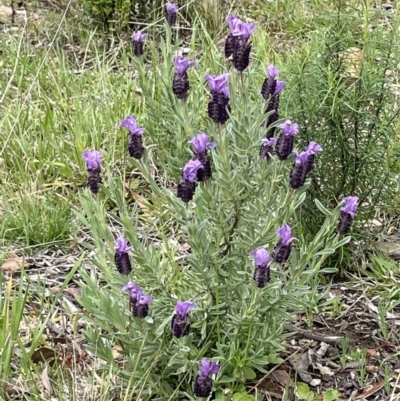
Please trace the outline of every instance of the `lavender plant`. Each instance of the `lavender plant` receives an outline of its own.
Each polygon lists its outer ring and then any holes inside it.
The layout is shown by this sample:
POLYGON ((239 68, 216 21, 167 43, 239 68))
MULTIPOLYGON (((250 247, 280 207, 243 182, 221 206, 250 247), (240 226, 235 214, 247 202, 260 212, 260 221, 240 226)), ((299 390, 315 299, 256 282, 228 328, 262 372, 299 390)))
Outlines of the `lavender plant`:
MULTIPOLYGON (((165 159, 179 166, 179 173, 165 165, 165 172, 170 172, 176 185, 172 188, 162 186, 156 181, 150 152, 145 152, 141 160, 129 158, 129 166, 142 176, 152 192, 149 196, 149 214, 158 203, 169 220, 168 226, 156 219, 149 230, 148 217, 143 217, 123 201, 123 190, 109 168, 105 187, 116 199, 118 213, 111 215, 117 236, 109 223, 104 200, 94 204, 87 191, 81 198, 83 213, 79 217, 83 223, 92 228, 96 253, 91 263, 103 273, 101 283, 93 274, 81 271, 85 282, 81 301, 94 323, 85 333, 90 349, 105 361, 104 368, 130 383, 134 396, 150 400, 194 400, 198 397, 209 397, 214 390, 230 389, 255 377, 257 372, 267 373, 268 366, 281 362, 279 354, 284 348, 284 323, 305 306, 310 279, 320 273, 334 271, 323 264, 328 256, 351 240, 351 236, 343 236, 349 229, 357 208, 357 197, 347 198, 333 210, 327 210, 316 198, 313 203, 326 217, 312 241, 306 242, 297 235, 296 213, 306 198, 310 183, 309 175, 316 156, 323 149, 313 141, 302 152, 296 141, 302 134, 299 125, 288 119, 276 122, 281 131, 278 138, 266 138, 263 123, 276 108, 266 114, 258 112, 265 107, 258 86, 250 73, 246 82, 236 73, 213 76, 203 73, 217 70, 217 63, 205 66, 198 62, 199 75, 189 94, 186 106, 176 101, 171 86, 172 49, 168 39, 161 47, 166 64, 154 68, 153 75, 147 74, 141 62, 137 62, 144 94, 150 93, 156 82, 162 82, 160 91, 170 99, 169 112, 160 102, 158 114, 155 109, 154 96, 146 100, 150 110, 145 123, 146 132, 157 147, 165 153, 165 159), (168 147, 156 127, 166 128, 165 121, 177 130, 185 128, 185 136, 173 135, 168 147), (124 364, 117 363, 112 354, 113 343, 122 347, 124 364), (211 99, 203 90, 201 76, 205 76, 211 90, 211 99), (113 256, 118 269, 110 267, 109 261, 113 256), (183 151, 173 153, 178 141, 183 151), (190 145, 194 148, 194 155, 190 156, 190 145), (129 290, 129 303, 124 294, 129 290), (114 240, 123 232, 125 237, 114 240), (262 154, 258 150, 263 143, 262 154)), ((276 72, 268 76, 274 89, 263 90, 269 102, 277 94, 276 72)))

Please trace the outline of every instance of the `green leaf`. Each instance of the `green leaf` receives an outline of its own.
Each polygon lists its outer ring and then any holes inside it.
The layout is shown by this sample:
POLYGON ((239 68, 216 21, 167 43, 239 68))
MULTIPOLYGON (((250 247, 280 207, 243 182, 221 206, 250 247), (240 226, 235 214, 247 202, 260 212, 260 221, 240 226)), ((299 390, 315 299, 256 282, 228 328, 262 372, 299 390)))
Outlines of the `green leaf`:
POLYGON ((245 392, 241 392, 239 393, 235 393, 232 398, 232 401, 254 401, 254 397, 250 395, 245 392))
POLYGON ((243 375, 246 380, 253 380, 256 376, 256 374, 254 370, 247 366, 244 366, 242 369, 242 371, 243 375))
POLYGON ((302 382, 296 384, 296 390, 297 396, 301 399, 307 399, 308 393, 309 395, 310 390, 309 386, 305 383, 300 383, 302 382))
POLYGON ((323 399, 323 401, 333 401, 340 397, 340 392, 336 390, 332 389, 328 389, 325 393, 323 399))
POLYGON ((330 216, 331 215, 331 211, 330 211, 321 204, 321 202, 316 199, 314 199, 314 201, 317 207, 321 212, 322 213, 326 216, 330 216))

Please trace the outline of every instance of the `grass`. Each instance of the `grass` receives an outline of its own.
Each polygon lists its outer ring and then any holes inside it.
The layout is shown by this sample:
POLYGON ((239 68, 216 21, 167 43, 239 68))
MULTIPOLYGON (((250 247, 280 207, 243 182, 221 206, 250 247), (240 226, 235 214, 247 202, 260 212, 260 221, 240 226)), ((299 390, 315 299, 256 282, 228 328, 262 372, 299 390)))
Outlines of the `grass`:
MULTIPOLYGON (((92 242, 84 228, 84 221, 99 220, 116 225, 116 211, 128 200, 135 205, 131 215, 120 216, 128 225, 140 211, 140 230, 156 231, 163 240, 166 254, 175 263, 171 240, 177 236, 160 201, 151 198, 152 189, 142 183, 140 177, 133 177, 127 190, 113 191, 113 187, 121 184, 112 178, 111 172, 118 175, 124 162, 125 134, 118 126, 120 119, 131 113, 140 121, 145 121, 153 107, 159 107, 164 94, 156 87, 153 102, 141 96, 131 58, 130 42, 123 35, 109 44, 100 30, 88 24, 77 5, 68 3, 69 11, 63 15, 53 10, 36 9, 39 16, 36 21, 29 12, 27 23, 13 30, 8 24, 2 28, 0 70, 5 79, 0 82, 0 183, 2 190, 0 197, 0 235, 4 255, 10 247, 25 255, 42 253, 49 249, 61 249, 63 253, 80 253, 80 257, 54 289, 54 283, 41 271, 36 282, 29 271, 1 273, 0 320, 0 375, 2 397, 27 400, 48 399, 54 396, 62 400, 76 399, 89 400, 130 399, 138 392, 134 382, 125 389, 115 375, 102 369, 96 356, 105 352, 101 347, 92 350, 95 358, 88 360, 78 343, 83 339, 80 312, 74 312, 64 295, 87 254, 79 244, 92 242), (104 214, 79 214, 81 202, 80 195, 86 185, 87 174, 81 155, 86 148, 101 149, 110 169, 107 173, 105 189, 107 200, 104 214), (34 362, 33 353, 44 348, 56 351, 42 363, 34 362), (63 328, 65 340, 57 340, 49 329, 49 322, 63 328), (125 193, 126 199, 116 198, 114 193, 125 193)), ((282 65, 283 72, 290 71, 288 81, 295 81, 295 67, 302 68, 301 62, 319 53, 321 35, 326 34, 326 16, 332 17, 334 11, 329 1, 286 1, 237 3, 236 7, 244 14, 244 10, 265 27, 257 32, 253 64, 260 71, 257 78, 261 84, 266 61, 282 65)), ((398 265, 380 255, 372 255, 362 280, 357 276, 349 279, 349 285, 367 292, 369 298, 380 297, 378 322, 381 341, 388 341, 391 336, 384 317, 397 306, 394 300, 399 280, 398 265)), ((194 54, 195 42, 202 44, 200 57, 203 65, 214 63, 218 48, 214 39, 226 31, 222 27, 224 15, 213 12, 214 2, 209 1, 196 9, 198 20, 189 48, 194 54)), ((325 296, 329 290, 319 293, 319 280, 315 279, 306 318, 311 324, 314 316, 326 312, 333 319, 343 315, 343 302, 325 296)), ((159 179, 168 185, 179 171, 170 160, 170 175, 159 171, 167 153, 155 148, 153 166, 160 174, 159 179)), ((288 115, 292 104, 283 100, 282 108, 288 115)), ((165 120, 166 138, 174 126, 165 120)), ((94 267, 85 265, 87 274, 96 275, 94 267)), ((110 358, 120 358, 119 349, 115 347, 110 358)), ((96 338, 96 330, 90 327, 87 336, 96 338)), ((362 382, 365 378, 365 366, 361 365, 362 382)), ((385 378, 392 374, 385 365, 385 378)), ((159 63, 159 69, 168 68, 168 64, 159 63)), ((353 1, 353 11, 357 11, 358 2, 353 1)), ((386 393, 394 392, 387 384, 386 393)), ((346 364, 346 354, 340 359, 346 364)), ((167 111, 171 104, 163 104, 167 111)))

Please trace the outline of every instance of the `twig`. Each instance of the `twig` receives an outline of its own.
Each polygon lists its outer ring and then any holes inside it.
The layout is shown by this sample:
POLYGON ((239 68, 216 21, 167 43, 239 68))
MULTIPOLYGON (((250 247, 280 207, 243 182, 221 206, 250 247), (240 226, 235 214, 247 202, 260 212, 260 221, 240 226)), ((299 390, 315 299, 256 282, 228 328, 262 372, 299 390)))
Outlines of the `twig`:
POLYGON ((342 341, 343 341, 343 337, 337 336, 324 336, 316 334, 306 330, 302 329, 290 324, 286 324, 284 327, 284 331, 289 332, 294 332, 299 335, 303 336, 305 338, 313 340, 320 342, 324 342, 330 344, 341 345, 342 341))

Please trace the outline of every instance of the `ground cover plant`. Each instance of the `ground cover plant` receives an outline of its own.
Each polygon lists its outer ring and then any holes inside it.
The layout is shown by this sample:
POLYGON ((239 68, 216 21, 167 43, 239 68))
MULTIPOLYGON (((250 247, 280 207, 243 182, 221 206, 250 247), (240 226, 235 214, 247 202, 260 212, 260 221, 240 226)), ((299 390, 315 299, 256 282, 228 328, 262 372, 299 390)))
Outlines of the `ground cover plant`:
MULTIPOLYGON (((396 397, 398 344, 396 304, 398 265, 379 256, 359 256, 351 226, 364 224, 365 214, 358 211, 358 185, 334 193, 315 189, 328 188, 330 159, 337 162, 336 149, 311 122, 319 116, 325 121, 332 91, 341 89, 333 78, 329 86, 321 79, 315 85, 292 72, 311 61, 328 75, 331 65, 319 53, 341 29, 337 19, 339 3, 322 8, 319 2, 302 3, 298 21, 293 21, 286 2, 264 5, 259 19, 251 20, 255 5, 239 5, 223 17, 223 25, 208 20, 204 5, 191 4, 191 34, 180 32, 181 9, 170 3, 162 10, 163 18, 148 26, 135 21, 133 36, 107 36, 79 23, 86 20, 79 7, 70 3, 51 19, 39 18, 15 33, 15 27, 4 26, 2 105, 4 111, 1 162, 3 233, 4 249, 1 315, 4 368, 1 372, 3 398, 30 399, 70 398, 97 399, 264 399, 338 399, 350 396, 396 397), (327 258, 344 247, 358 266, 371 266, 338 287, 329 281, 336 269, 327 258), (300 96, 306 103, 296 102, 299 81, 323 106, 311 108, 310 97, 300 96), (42 35, 45 26, 52 35, 42 35)), ((394 208, 381 193, 394 190, 395 171, 388 160, 397 110, 393 82, 388 79, 379 126, 385 126, 386 143, 380 130, 367 145, 369 163, 384 168, 390 185, 379 193, 381 181, 371 191, 383 207, 394 208), (379 154, 386 164, 371 158, 379 154)), ((377 26, 384 44, 394 42, 398 11, 394 7, 386 26, 377 26)), ((370 13, 369 4, 354 2, 354 26, 370 13)), ((372 94, 378 80, 366 73, 360 90, 367 86, 372 94)), ((387 60, 393 68, 397 50, 393 44, 387 60)), ((364 25, 364 44, 369 44, 368 20, 364 25)), ((349 271, 347 259, 341 261, 345 271, 349 271)), ((334 95, 348 107, 346 98, 334 95)), ((348 116, 339 106, 338 116, 348 116)))

